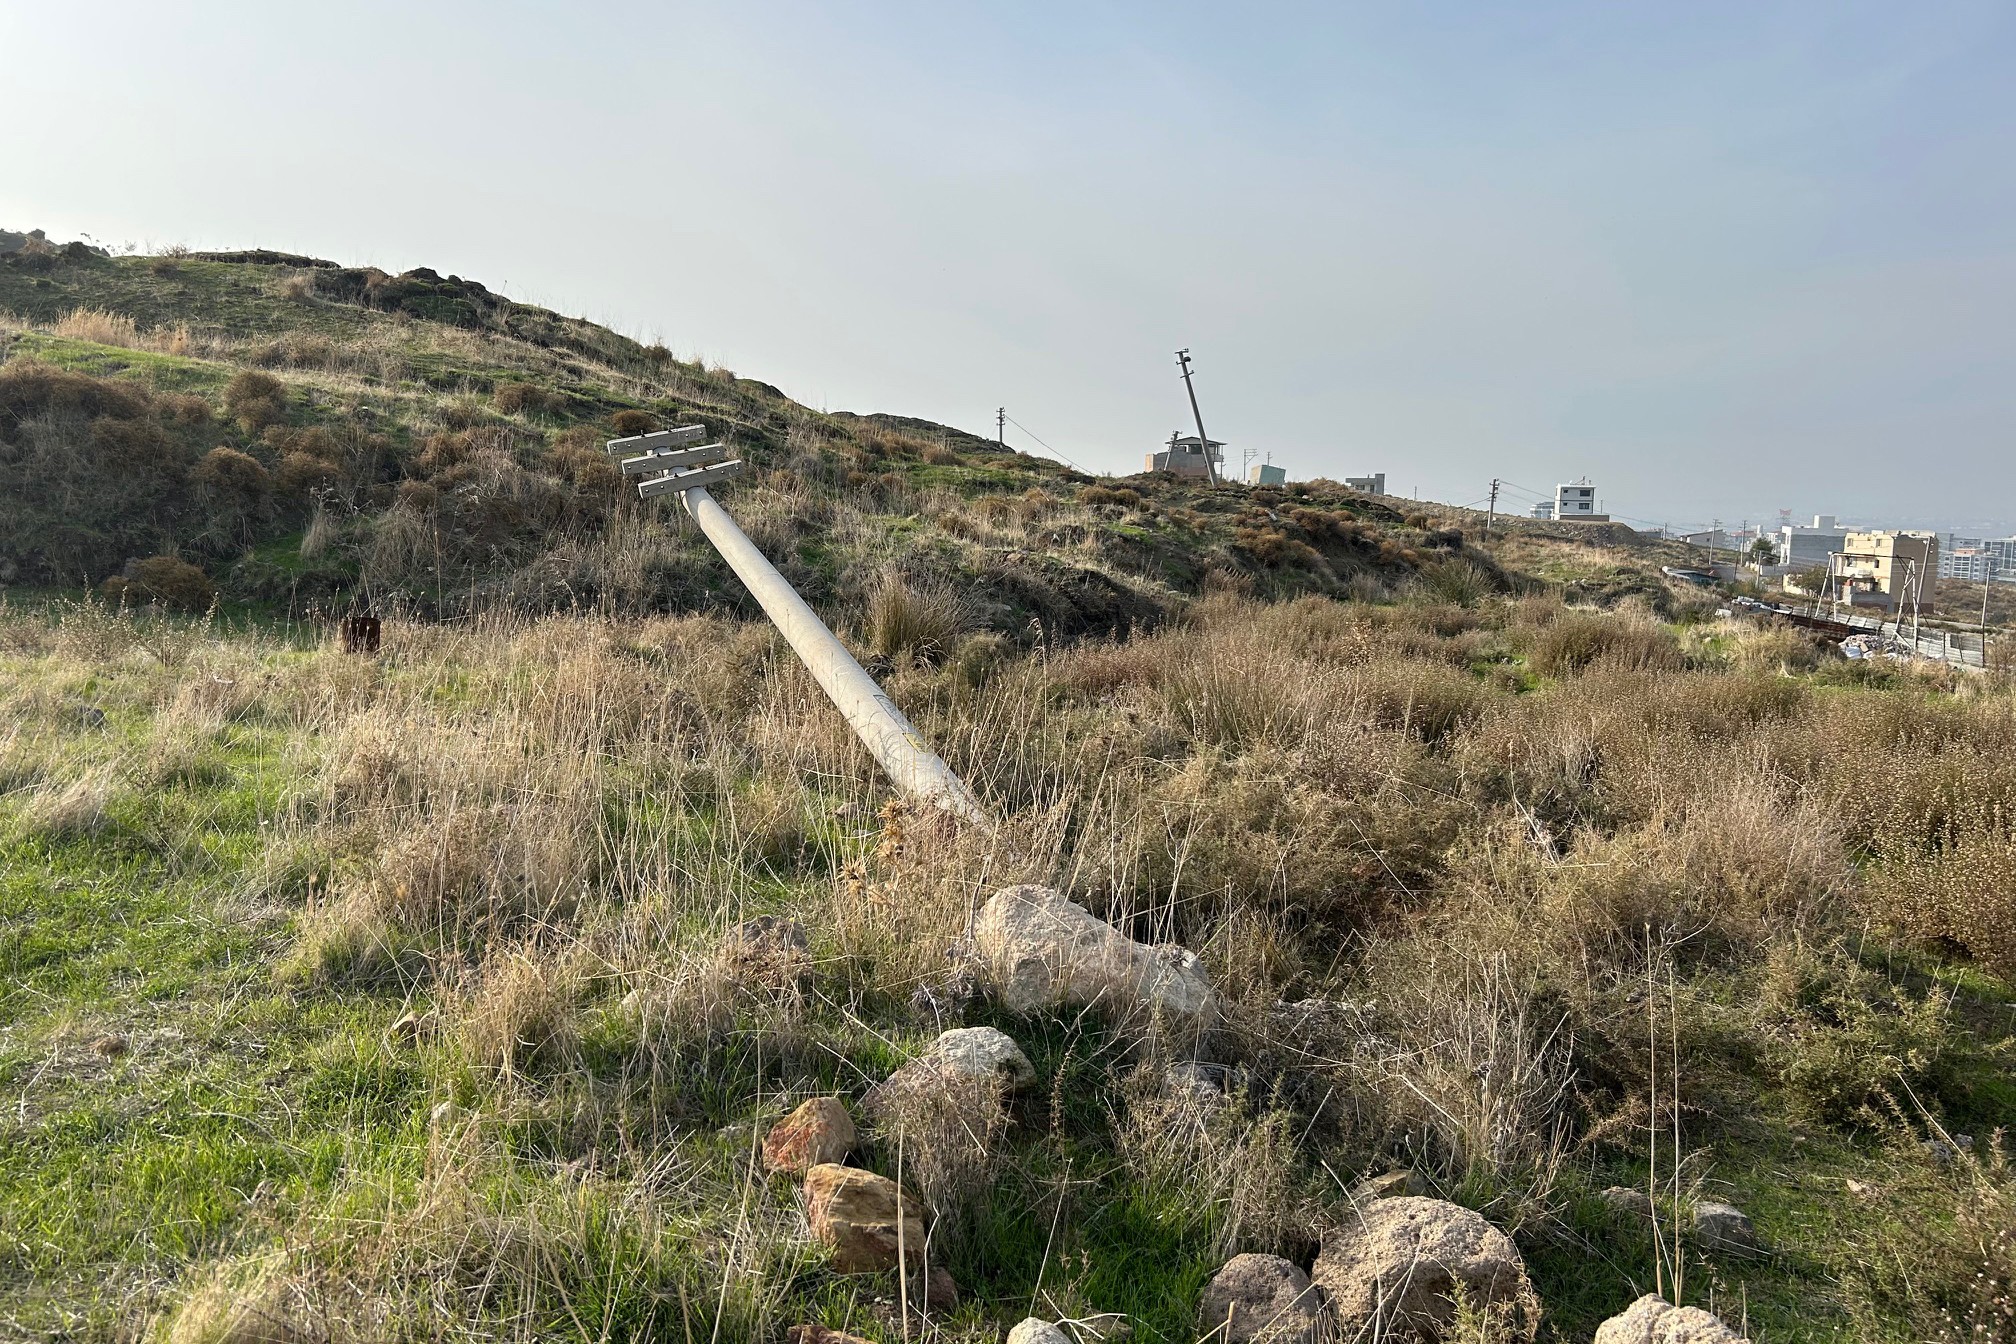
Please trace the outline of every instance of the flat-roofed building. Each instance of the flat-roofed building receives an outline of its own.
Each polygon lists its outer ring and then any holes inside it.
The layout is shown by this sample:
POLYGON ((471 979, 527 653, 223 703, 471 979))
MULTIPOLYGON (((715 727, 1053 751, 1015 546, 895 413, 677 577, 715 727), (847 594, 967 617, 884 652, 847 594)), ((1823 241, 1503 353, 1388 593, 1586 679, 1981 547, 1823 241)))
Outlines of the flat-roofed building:
POLYGON ((1894 613, 1910 608, 1925 614, 1933 611, 1939 567, 1939 545, 1937 535, 1930 532, 1892 531, 1848 531, 1841 549, 1831 557, 1830 576, 1837 605, 1874 607, 1894 613))
POLYGON ((1586 476, 1573 482, 1557 485, 1552 514, 1556 521, 1608 521, 1608 515, 1598 511, 1596 489, 1586 476))
POLYGON ((1222 467, 1224 444, 1220 441, 1200 441, 1195 435, 1185 436, 1173 433, 1164 451, 1148 454, 1146 458, 1146 471, 1169 471, 1179 476, 1207 479, 1212 475, 1214 467, 1222 467))

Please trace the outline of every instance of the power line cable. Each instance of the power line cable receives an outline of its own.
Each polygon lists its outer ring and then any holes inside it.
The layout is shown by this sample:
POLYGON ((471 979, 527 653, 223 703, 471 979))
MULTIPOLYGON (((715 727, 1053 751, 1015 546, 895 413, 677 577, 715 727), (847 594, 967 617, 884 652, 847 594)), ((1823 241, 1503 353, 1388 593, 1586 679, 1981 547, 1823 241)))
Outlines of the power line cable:
POLYGON ((1048 451, 1085 475, 1095 475, 1099 474, 1085 468, 1067 455, 1051 446, 1039 436, 1011 416, 1005 416, 1007 422, 1014 425, 1048 451))

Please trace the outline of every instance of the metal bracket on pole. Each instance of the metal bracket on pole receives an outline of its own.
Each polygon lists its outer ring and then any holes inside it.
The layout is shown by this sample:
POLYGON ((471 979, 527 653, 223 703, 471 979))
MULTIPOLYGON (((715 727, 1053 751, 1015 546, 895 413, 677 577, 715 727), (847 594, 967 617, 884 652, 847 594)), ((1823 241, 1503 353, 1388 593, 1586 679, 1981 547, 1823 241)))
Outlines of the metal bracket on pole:
POLYGON ((703 426, 688 427, 608 442, 610 453, 642 453, 622 463, 626 476, 663 471, 639 483, 640 499, 676 493, 696 523, 763 608, 853 730, 901 790, 966 820, 990 826, 993 822, 973 793, 929 745, 877 684, 710 494, 706 486, 739 474, 745 463, 726 459, 728 450, 720 443, 687 449, 706 437, 703 426))

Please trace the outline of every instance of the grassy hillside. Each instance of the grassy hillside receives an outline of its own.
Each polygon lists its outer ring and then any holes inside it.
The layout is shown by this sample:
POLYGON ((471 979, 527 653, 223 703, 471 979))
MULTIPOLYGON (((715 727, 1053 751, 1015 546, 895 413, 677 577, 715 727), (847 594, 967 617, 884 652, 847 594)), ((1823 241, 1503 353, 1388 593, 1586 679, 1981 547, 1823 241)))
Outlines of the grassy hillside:
POLYGON ((1502 587, 1494 565, 1453 532, 1333 485, 1204 493, 1163 478, 1114 491, 1048 460, 1010 453, 956 430, 897 416, 814 413, 765 384, 682 361, 593 325, 508 301, 471 282, 421 271, 398 277, 265 253, 148 258, 21 254, 1 260, 0 363, 0 584, 94 586, 151 556, 169 555, 201 568, 228 600, 303 611, 354 606, 440 615, 505 605, 521 610, 589 608, 614 613, 701 609, 739 600, 738 590, 694 531, 626 492, 600 448, 609 436, 698 419, 760 468, 730 492, 743 524, 816 604, 857 613, 879 582, 913 579, 964 592, 981 622, 1021 640, 1038 628, 1052 638, 1154 623, 1216 579, 1267 592, 1377 593, 1455 559, 1502 587))
POLYGON ((1409 1188, 1474 1209, 1515 1240, 1539 1304, 1538 1323, 1467 1312, 1452 1339, 1577 1341, 1654 1286, 1713 1309, 1760 1341, 1984 1341, 2016 1338, 2016 1187, 2004 1131, 2016 1114, 2016 686, 1841 659, 1796 634, 1710 620, 1713 599, 1670 592, 1633 534, 1515 525, 1487 542, 1457 510, 1415 515, 1333 486, 1206 492, 1161 479, 1098 482, 919 421, 809 412, 773 390, 429 273, 390 278, 276 255, 118 259, 43 250, 0 262, 0 580, 0 1150, 0 1338, 228 1343, 405 1340, 774 1341, 815 1322, 873 1340, 992 1340, 1027 1315, 1068 1322, 1078 1344, 1196 1340, 1204 1284, 1236 1252, 1310 1259, 1380 1191, 1409 1188), (722 495, 1001 821, 963 829, 904 808, 805 673, 689 530, 626 499, 599 452, 618 428, 696 418, 730 436, 760 469, 722 495), (975 956, 974 911, 1022 881, 1053 885, 1136 939, 1193 949, 1221 1007, 1207 1032, 1102 1006, 1014 1008, 975 956), (812 1097, 840 1097, 860 1128, 850 1160, 909 1189, 958 1304, 902 1309, 908 1276, 841 1273, 757 1148, 777 1119, 812 1097), (1034 1081, 937 1092, 880 1085, 955 1026, 998 1027, 1027 1053, 1034 1081), (1655 1238, 1612 1190, 1649 1182, 1666 1228, 1716 1199, 1742 1206, 1762 1241, 1753 1251, 1655 1238), (367 602, 390 616, 379 655, 345 655, 305 613, 367 602))

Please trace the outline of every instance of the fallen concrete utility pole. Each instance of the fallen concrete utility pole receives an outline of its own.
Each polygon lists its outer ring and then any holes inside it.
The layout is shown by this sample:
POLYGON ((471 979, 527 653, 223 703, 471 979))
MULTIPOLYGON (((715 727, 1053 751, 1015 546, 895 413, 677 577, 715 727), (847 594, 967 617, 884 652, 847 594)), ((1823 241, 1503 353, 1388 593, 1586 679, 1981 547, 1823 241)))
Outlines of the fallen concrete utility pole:
POLYGON ((647 476, 638 487, 641 499, 677 492, 695 522, 766 612, 847 722, 902 792, 972 822, 992 825, 987 812, 955 772, 933 751, 899 709, 710 494, 707 486, 740 473, 744 466, 721 443, 700 445, 707 432, 700 425, 610 441, 606 448, 613 454, 628 454, 620 464, 625 476, 647 476))

